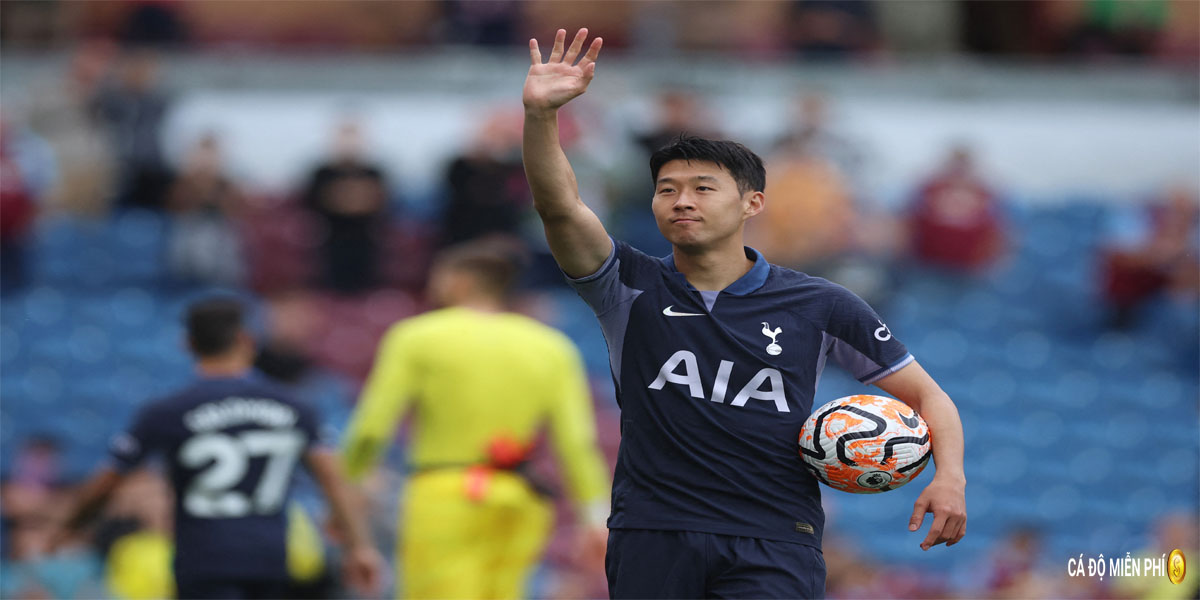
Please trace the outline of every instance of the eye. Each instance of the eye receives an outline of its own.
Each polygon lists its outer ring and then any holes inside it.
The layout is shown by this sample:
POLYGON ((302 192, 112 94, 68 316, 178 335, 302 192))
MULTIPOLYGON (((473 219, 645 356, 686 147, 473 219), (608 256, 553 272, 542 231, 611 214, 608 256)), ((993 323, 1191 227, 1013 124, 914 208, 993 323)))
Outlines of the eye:
POLYGON ((657 193, 659 194, 663 194, 670 193, 674 191, 673 188, 665 187, 664 188, 660 188, 657 193))
POLYGON ((703 191, 715 191, 715 188, 714 188, 707 186, 699 186, 696 190, 703 191))

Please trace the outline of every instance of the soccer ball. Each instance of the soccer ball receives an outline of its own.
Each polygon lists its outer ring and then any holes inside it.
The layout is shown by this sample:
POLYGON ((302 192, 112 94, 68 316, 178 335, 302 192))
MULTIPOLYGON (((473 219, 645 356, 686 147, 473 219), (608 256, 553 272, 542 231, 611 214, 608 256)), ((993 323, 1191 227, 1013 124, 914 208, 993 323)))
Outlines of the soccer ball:
POLYGON ((842 491, 864 494, 877 493, 899 488, 917 476, 927 464, 931 453, 930 436, 926 422, 908 405, 890 398, 868 395, 855 395, 834 400, 818 408, 804 424, 799 437, 799 449, 805 465, 820 482, 842 491))

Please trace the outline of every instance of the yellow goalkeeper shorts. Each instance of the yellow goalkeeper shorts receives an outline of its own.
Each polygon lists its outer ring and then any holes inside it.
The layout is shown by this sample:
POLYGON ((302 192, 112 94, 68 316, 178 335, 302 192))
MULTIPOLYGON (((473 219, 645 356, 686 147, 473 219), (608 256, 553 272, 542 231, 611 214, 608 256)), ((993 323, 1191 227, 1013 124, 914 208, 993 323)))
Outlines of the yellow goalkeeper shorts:
POLYGON ((553 505, 537 494, 523 478, 510 472, 488 470, 476 467, 436 469, 417 473, 409 480, 402 512, 398 553, 401 569, 397 595, 402 598, 434 598, 513 599, 525 597, 526 580, 542 554, 553 523, 553 505))

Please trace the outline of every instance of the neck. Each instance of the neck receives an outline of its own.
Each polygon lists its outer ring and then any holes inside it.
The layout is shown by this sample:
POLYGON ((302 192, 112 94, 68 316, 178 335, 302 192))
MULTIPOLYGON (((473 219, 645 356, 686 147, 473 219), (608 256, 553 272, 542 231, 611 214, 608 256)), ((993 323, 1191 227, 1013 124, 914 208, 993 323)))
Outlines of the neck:
POLYGON ((196 369, 203 377, 237 377, 246 374, 251 367, 242 356, 232 355, 199 358, 196 363, 196 369))
POLYGON ((476 295, 454 303, 453 306, 461 308, 466 308, 482 312, 494 313, 506 311, 506 306, 503 300, 488 296, 476 295))
POLYGON ((683 274, 690 284, 699 291, 721 291, 750 271, 754 264, 753 260, 747 258, 741 240, 731 238, 730 242, 716 248, 692 251, 677 246, 673 248, 676 269, 683 274))

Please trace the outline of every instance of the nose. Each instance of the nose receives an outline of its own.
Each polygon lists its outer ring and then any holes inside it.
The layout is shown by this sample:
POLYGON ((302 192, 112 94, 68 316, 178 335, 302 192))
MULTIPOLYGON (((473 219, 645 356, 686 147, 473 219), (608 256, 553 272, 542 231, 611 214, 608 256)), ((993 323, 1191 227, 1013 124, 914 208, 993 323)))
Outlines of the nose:
POLYGON ((676 200, 673 206, 673 210, 678 211, 694 210, 695 208, 694 196, 689 191, 684 191, 676 196, 676 200))

